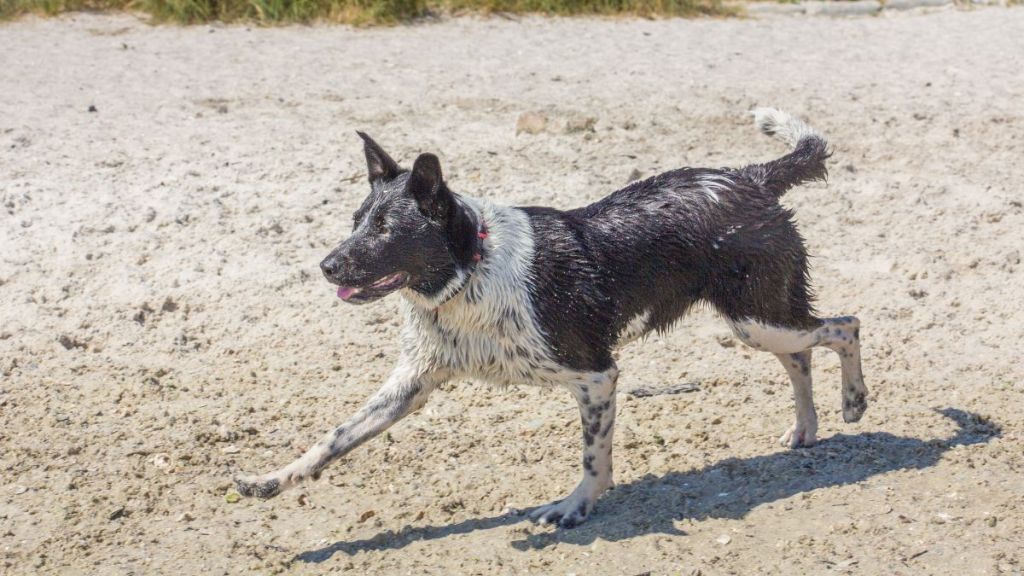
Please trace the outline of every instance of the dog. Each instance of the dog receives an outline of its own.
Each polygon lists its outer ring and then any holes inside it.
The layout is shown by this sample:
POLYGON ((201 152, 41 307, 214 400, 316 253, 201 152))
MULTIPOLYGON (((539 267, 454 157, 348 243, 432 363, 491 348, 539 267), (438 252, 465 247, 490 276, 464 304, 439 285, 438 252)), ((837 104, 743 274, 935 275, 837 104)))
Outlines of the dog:
POLYGON ((638 181, 586 207, 565 211, 544 207, 511 207, 454 193, 446 185, 437 155, 419 154, 410 170, 403 169, 372 139, 361 131, 371 191, 353 216, 353 232, 319 264, 343 301, 363 305, 397 292, 402 296, 401 354, 392 375, 359 411, 292 463, 270 474, 235 478, 238 493, 267 499, 307 478, 317 478, 329 464, 424 405, 432 390, 448 380, 474 379, 500 386, 528 383, 567 389, 578 403, 583 427, 582 481, 566 498, 532 510, 531 519, 569 529, 585 521, 602 493, 612 485, 612 440, 616 409, 616 349, 653 331, 666 331, 696 304, 708 304, 723 316, 738 339, 754 349, 773 353, 782 363, 793 385, 796 420, 779 440, 792 449, 816 443, 817 419, 812 397, 811 348, 821 345, 838 353, 841 362, 843 418, 848 422, 858 422, 867 406, 860 359, 859 320, 854 317, 818 318, 813 309, 806 250, 791 213, 778 202, 791 187, 828 176, 825 163, 831 154, 825 137, 801 121, 777 109, 759 108, 752 114, 761 131, 787 142, 792 151, 776 160, 735 169, 681 168, 638 181))

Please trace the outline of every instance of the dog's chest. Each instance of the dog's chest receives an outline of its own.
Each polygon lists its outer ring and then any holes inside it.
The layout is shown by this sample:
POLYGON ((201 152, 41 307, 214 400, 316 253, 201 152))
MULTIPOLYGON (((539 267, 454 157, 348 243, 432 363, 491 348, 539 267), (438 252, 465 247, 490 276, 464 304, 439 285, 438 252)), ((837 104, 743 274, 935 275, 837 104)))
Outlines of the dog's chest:
POLYGON ((500 386, 515 384, 555 384, 564 370, 552 360, 529 309, 514 302, 487 301, 471 303, 461 300, 436 310, 422 310, 409 307, 406 311, 406 324, 403 334, 403 350, 408 358, 435 368, 443 368, 463 377, 483 380, 500 386))
POLYGON ((475 267, 469 280, 449 301, 435 308, 425 307, 407 298, 404 305, 405 321, 402 338, 404 360, 419 364, 422 368, 446 370, 454 376, 482 380, 499 385, 531 383, 538 384, 555 384, 565 377, 566 369, 554 361, 547 342, 538 326, 530 292, 530 266, 534 259, 533 231, 527 215, 521 210, 473 201, 489 228, 482 261, 475 267))

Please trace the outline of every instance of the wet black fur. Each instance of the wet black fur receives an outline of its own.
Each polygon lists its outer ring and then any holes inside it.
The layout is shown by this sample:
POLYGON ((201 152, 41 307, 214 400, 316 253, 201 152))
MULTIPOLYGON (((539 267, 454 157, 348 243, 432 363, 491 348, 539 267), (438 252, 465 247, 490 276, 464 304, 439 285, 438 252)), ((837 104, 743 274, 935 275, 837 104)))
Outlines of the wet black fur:
POLYGON ((648 329, 666 330, 696 303, 707 302, 730 320, 753 319, 779 326, 804 329, 816 327, 805 245, 794 223, 792 213, 777 201, 792 186, 826 177, 827 147, 822 138, 804 137, 790 154, 771 162, 738 169, 679 168, 630 185, 586 207, 565 211, 539 207, 525 208, 531 219, 537 248, 533 268, 532 296, 538 319, 559 362, 574 369, 600 371, 612 366, 611 353, 620 335, 631 319, 649 310, 648 329))
MULTIPOLYGON (((753 319, 779 326, 802 328, 817 327, 809 284, 806 252, 789 210, 779 205, 777 196, 787 183, 780 171, 757 166, 738 170, 678 169, 633 184, 589 206, 567 211, 536 207, 525 208, 531 219, 537 248, 533 269, 535 281, 532 292, 538 319, 559 362, 574 369, 600 371, 612 366, 611 353, 619 336, 631 319, 650 310, 649 329, 666 330, 696 303, 707 302, 729 319, 753 319), (701 180, 710 176, 729 185, 713 189, 718 200, 714 202, 701 180), (767 172, 774 179, 768 182, 754 179, 767 172)), ((815 173, 824 175, 823 162, 815 173)))

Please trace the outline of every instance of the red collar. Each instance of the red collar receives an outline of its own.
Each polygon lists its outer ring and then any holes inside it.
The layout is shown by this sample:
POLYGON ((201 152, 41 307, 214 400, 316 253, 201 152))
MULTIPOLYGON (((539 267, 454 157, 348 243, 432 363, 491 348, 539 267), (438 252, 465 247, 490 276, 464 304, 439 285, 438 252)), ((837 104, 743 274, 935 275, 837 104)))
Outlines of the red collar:
POLYGON ((480 218, 479 228, 477 234, 477 247, 473 255, 473 262, 480 262, 482 258, 484 240, 488 239, 488 232, 486 224, 481 215, 480 218))

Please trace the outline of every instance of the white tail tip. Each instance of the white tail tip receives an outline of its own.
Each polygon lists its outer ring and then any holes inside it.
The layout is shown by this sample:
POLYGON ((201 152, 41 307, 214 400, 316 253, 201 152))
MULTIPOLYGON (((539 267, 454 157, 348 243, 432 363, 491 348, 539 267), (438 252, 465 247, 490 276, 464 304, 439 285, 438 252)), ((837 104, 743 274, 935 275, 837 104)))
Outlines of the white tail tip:
POLYGON ((822 137, 819 133, 803 122, 787 113, 777 109, 768 107, 760 107, 752 111, 756 125, 764 134, 778 138, 794 148, 800 140, 806 137, 822 137))

